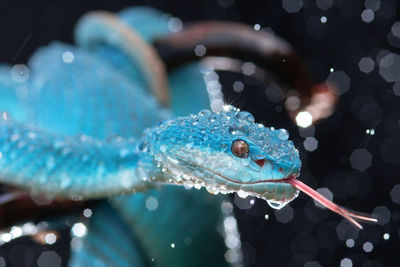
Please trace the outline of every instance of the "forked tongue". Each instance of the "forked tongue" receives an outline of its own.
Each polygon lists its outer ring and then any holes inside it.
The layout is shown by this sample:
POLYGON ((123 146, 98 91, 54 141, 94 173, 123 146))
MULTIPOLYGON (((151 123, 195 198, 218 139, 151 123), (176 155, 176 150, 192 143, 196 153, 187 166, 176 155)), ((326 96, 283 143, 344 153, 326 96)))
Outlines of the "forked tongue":
POLYGON ((360 229, 364 228, 355 220, 361 220, 373 222, 377 222, 377 219, 365 216, 358 215, 345 209, 340 207, 331 201, 326 198, 315 190, 310 187, 302 182, 298 180, 294 177, 289 177, 291 178, 286 179, 286 182, 308 195, 315 200, 327 208, 338 214, 342 216, 348 220, 360 229))

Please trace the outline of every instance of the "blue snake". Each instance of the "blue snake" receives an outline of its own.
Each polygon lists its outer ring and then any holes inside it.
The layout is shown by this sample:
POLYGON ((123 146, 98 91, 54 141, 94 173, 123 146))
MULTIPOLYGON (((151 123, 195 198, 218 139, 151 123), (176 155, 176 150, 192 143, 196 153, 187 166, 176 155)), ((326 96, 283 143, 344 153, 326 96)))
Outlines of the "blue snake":
POLYGON ((0 70, 0 117, 0 182, 43 194, 50 198, 85 199, 109 199, 99 202, 93 209, 93 215, 88 224, 88 231, 80 246, 72 251, 70 266, 223 266, 228 265, 223 256, 226 249, 217 227, 222 219, 219 211, 224 194, 233 193, 265 199, 271 207, 279 209, 297 197, 300 189, 331 209, 347 218, 357 226, 362 227, 355 219, 375 221, 371 218, 351 213, 327 200, 315 191, 296 179, 300 175, 301 160, 285 129, 268 128, 256 122, 251 114, 229 105, 223 105, 215 99, 210 112, 210 100, 204 85, 204 68, 197 62, 185 64, 166 75, 164 66, 148 42, 171 33, 171 18, 161 12, 145 8, 130 8, 120 12, 118 16, 103 12, 92 13, 82 18, 76 29, 77 47, 56 42, 37 51, 30 60, 27 68, 2 66, 0 70), (205 189, 216 196, 211 196, 203 190, 185 190, 190 188, 205 189), (156 207, 146 208, 149 198, 156 207), (167 87, 171 89, 169 98, 167 87))

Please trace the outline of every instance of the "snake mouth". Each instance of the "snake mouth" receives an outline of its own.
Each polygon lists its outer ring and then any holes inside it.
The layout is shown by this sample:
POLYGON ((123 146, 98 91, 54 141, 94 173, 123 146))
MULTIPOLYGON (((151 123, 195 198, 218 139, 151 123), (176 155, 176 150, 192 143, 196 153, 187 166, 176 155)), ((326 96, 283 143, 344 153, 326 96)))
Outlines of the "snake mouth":
POLYGON ((276 203, 279 203, 278 206, 283 206, 291 201, 297 197, 299 192, 297 187, 293 186, 291 183, 292 179, 296 179, 299 175, 299 173, 293 173, 285 178, 275 179, 267 179, 251 182, 242 182, 235 180, 229 178, 210 169, 206 167, 201 166, 210 172, 233 184, 238 185, 240 189, 231 191, 237 193, 245 187, 253 187, 253 191, 247 192, 248 195, 263 199, 267 201, 272 201, 276 203), (286 197, 286 191, 284 186, 284 194, 283 198, 278 198, 276 191, 278 184, 289 184, 298 190, 286 197), (256 192, 254 188, 259 184, 267 184, 269 183, 276 184, 273 191, 269 193, 266 189, 264 193, 256 192), (266 197, 266 195, 271 195, 271 193, 273 197, 266 197))
POLYGON ((291 201, 297 197, 299 192, 296 188, 289 186, 294 189, 288 190, 287 186, 280 187, 282 192, 277 193, 278 188, 278 184, 282 184, 289 185, 289 179, 296 178, 299 174, 298 172, 290 174, 288 177, 276 179, 267 179, 250 182, 242 182, 237 179, 230 178, 206 166, 194 162, 190 159, 179 158, 178 160, 194 167, 202 169, 206 172, 208 172, 210 176, 214 176, 214 180, 206 179, 205 176, 200 177, 191 172, 185 173, 185 177, 183 180, 175 183, 182 184, 189 184, 191 188, 192 183, 197 188, 204 187, 211 193, 220 193, 224 194, 231 193, 240 193, 240 196, 251 196, 266 200, 270 203, 273 202, 279 203, 279 206, 284 206, 280 204, 285 204, 291 201), (268 184, 275 184, 275 186, 271 186, 268 184))
POLYGON ((232 180, 231 180, 228 178, 224 177, 224 179, 226 179, 234 183, 243 184, 251 184, 268 183, 282 183, 291 184, 291 179, 295 179, 300 175, 297 173, 293 173, 295 174, 290 174, 288 177, 279 179, 271 179, 261 180, 253 182, 240 182, 232 180))
POLYGON ((248 185, 266 183, 282 183, 291 184, 291 179, 296 179, 299 175, 299 173, 293 173, 286 177, 287 178, 273 179, 269 179, 261 180, 253 182, 242 182, 235 180, 231 179, 204 166, 196 164, 199 167, 203 168, 208 171, 232 183, 242 185, 248 185))

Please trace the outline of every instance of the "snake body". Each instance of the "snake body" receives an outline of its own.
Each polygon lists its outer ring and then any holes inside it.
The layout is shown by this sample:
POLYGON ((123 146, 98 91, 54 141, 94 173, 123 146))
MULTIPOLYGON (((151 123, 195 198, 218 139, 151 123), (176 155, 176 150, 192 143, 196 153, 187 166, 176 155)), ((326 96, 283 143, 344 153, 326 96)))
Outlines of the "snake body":
POLYGON ((222 195, 212 197, 204 192, 184 189, 205 187, 212 194, 237 192, 242 195, 250 195, 267 200, 272 207, 280 208, 298 196, 298 188, 292 180, 299 175, 301 164, 298 153, 284 129, 277 130, 255 123, 252 115, 230 106, 223 106, 218 112, 210 111, 201 66, 196 62, 183 65, 170 73, 167 80, 161 61, 145 42, 168 34, 167 19, 157 11, 140 8, 123 10, 118 17, 105 13, 84 17, 78 25, 76 35, 79 48, 56 42, 34 53, 29 63, 30 75, 28 80, 10 77, 15 70, 5 66, 0 69, 0 110, 5 110, 0 119, 0 182, 42 193, 52 198, 92 199, 109 198, 96 206, 90 222, 87 236, 82 241, 82 245, 74 250, 70 264, 74 266, 143 266, 151 264, 159 266, 223 266, 227 264, 223 256, 225 249, 222 239, 216 229, 221 220, 219 211, 222 195), (246 143, 248 151, 238 156, 233 147, 235 141, 246 143), (156 211, 145 209, 150 197, 160 205, 156 211), (171 88, 171 109, 167 109, 168 95, 164 90, 171 88), (138 33, 129 33, 134 28, 138 33))

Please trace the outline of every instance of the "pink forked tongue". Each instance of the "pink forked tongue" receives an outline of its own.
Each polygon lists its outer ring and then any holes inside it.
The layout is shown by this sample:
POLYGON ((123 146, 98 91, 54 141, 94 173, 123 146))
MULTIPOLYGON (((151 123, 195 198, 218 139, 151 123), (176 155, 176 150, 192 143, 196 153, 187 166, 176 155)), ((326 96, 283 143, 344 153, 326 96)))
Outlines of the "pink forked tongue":
POLYGON ((291 177, 286 179, 286 182, 308 195, 315 200, 327 208, 338 214, 342 216, 348 220, 360 229, 364 228, 355 220, 363 220, 373 222, 377 222, 377 219, 369 217, 358 215, 338 206, 334 203, 327 199, 322 195, 307 185, 293 177, 291 177))

